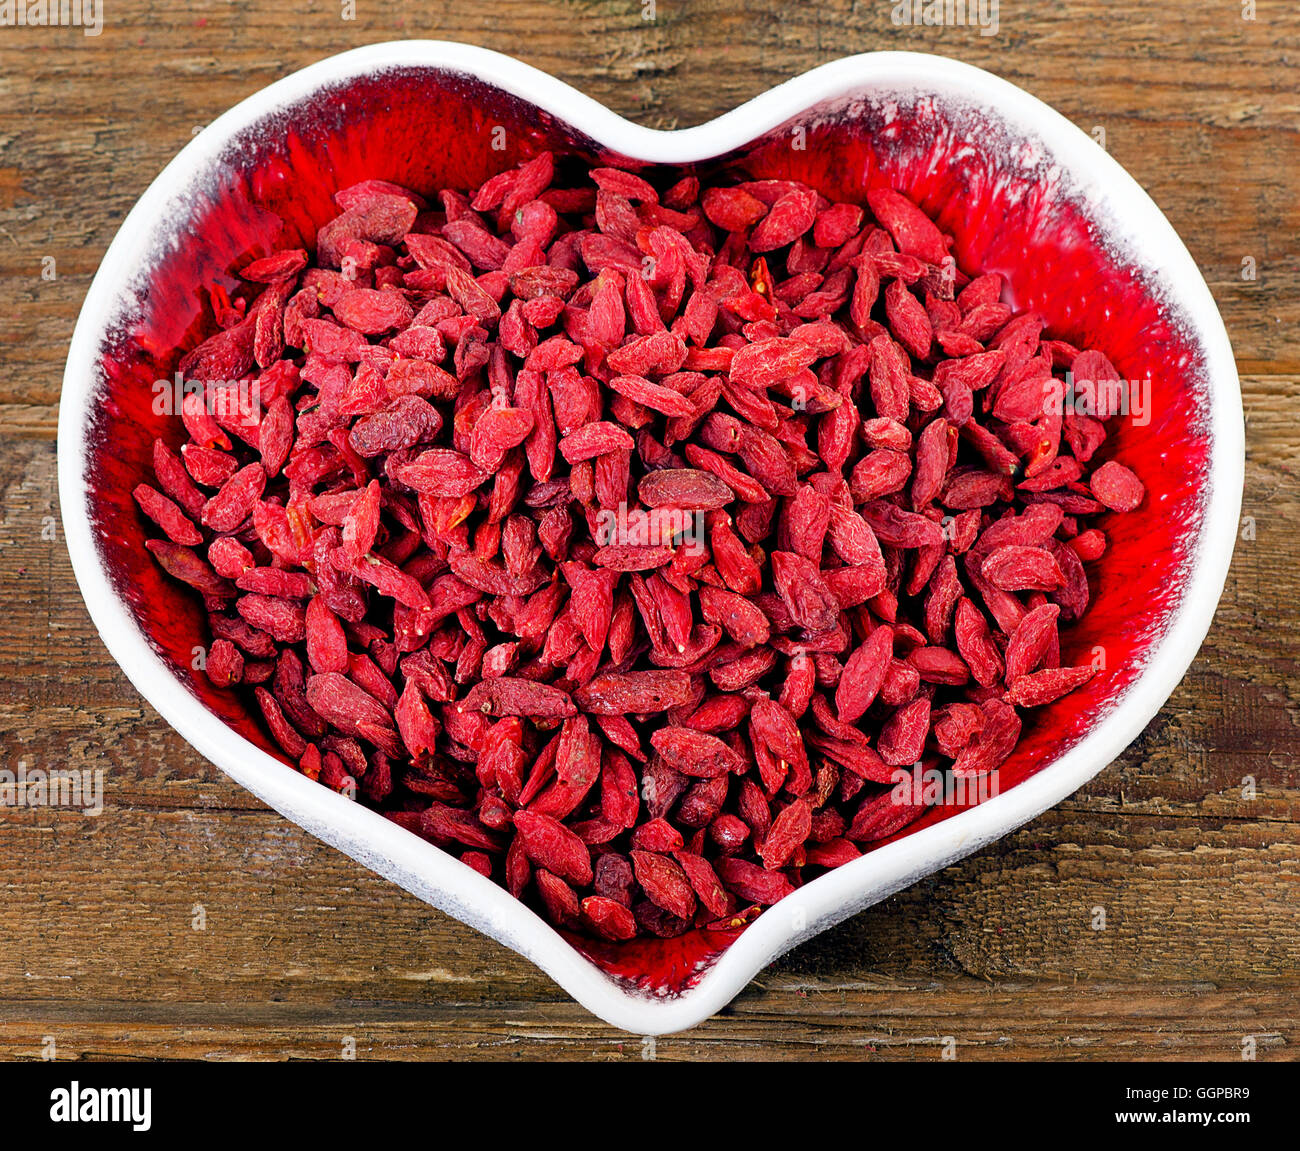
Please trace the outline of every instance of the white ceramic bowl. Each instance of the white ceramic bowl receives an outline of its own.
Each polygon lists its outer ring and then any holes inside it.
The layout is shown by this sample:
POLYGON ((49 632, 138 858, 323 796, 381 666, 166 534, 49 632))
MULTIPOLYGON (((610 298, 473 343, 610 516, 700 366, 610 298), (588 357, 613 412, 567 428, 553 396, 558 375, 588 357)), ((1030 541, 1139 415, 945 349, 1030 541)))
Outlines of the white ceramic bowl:
POLYGON ((628 122, 570 87, 512 58, 456 43, 413 41, 371 46, 342 54, 295 73, 246 99, 199 134, 156 179, 122 225, 88 294, 72 342, 64 379, 59 430, 60 497, 69 550, 88 609, 107 647, 145 698, 202 754, 287 818, 428 902, 507 945, 537 965, 593 1013, 630 1033, 661 1034, 691 1027, 726 1005, 759 970, 799 942, 1004 835, 1072 793, 1113 760, 1142 730, 1179 682, 1206 633, 1226 575, 1238 522, 1244 453, 1239 384, 1224 327, 1198 270, 1169 223, 1136 183, 1077 128, 1029 94, 983 71, 947 59, 910 53, 881 53, 844 58, 795 78, 710 123, 677 132, 654 131, 628 122), (133 306, 122 286, 136 284, 179 226, 195 175, 212 166, 237 133, 348 77, 380 74, 396 67, 459 72, 528 101, 613 151, 653 162, 688 163, 726 154, 796 119, 812 122, 823 108, 844 106, 847 98, 880 111, 923 95, 936 104, 985 108, 998 131, 1072 193, 1191 334, 1210 444, 1200 521, 1189 528, 1192 554, 1181 596, 1130 686, 1089 732, 1038 773, 984 803, 880 848, 808 884, 757 919, 686 991, 653 997, 608 977, 525 906, 463 864, 381 817, 304 777, 247 741, 199 703, 141 632, 129 599, 106 571, 103 537, 92 518, 87 486, 87 438, 92 432, 103 342, 133 306))

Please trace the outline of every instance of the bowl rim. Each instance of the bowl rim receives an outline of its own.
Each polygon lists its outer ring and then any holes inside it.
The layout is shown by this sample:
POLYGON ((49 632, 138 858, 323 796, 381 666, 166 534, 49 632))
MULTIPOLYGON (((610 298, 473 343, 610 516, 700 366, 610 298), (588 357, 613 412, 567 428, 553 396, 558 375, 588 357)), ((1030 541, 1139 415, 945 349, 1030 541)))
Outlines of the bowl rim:
POLYGON ((158 175, 121 224, 88 291, 74 331, 62 385, 58 429, 58 486, 65 536, 77 582, 103 643, 143 697, 198 751, 253 794, 319 838, 418 896, 520 953, 600 1019, 634 1034, 659 1035, 692 1027, 724 1007, 758 971, 798 943, 1001 837, 1059 802, 1099 773, 1142 731, 1182 679, 1210 626, 1235 545, 1244 471, 1244 429, 1238 375, 1223 321, 1200 271, 1172 226, 1137 182, 1081 129, 1020 87, 972 65, 926 52, 871 52, 843 57, 803 73, 698 126, 664 132, 632 123, 566 83, 508 55, 451 41, 409 40, 372 44, 326 58, 251 94, 198 133, 158 175), (1099 724, 1053 762, 1003 793, 821 876, 765 912, 731 944, 693 986, 674 996, 654 997, 614 981, 522 903, 464 864, 378 814, 304 777, 229 728, 179 684, 130 617, 102 564, 89 514, 84 449, 101 340, 117 313, 121 295, 167 228, 162 211, 246 126, 331 84, 397 67, 462 72, 537 106, 604 147, 654 163, 691 163, 734 151, 824 102, 859 93, 929 94, 993 108, 1007 128, 1043 141, 1049 158, 1071 173, 1078 196, 1095 218, 1103 206, 1140 267, 1156 270, 1160 285, 1187 318, 1205 356, 1210 454, 1204 515, 1184 595, 1138 676, 1099 724))

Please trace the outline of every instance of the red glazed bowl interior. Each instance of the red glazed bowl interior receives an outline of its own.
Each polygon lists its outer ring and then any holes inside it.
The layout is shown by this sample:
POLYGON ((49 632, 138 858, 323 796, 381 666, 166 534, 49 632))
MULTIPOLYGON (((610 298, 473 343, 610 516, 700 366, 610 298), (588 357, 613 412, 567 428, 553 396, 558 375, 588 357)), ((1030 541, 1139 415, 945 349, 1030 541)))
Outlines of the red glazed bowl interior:
MULTIPOLYGON (((1035 162, 1034 147, 1005 139, 980 112, 943 107, 924 99, 891 107, 887 117, 868 102, 843 102, 802 118, 803 135, 782 128, 732 156, 693 166, 702 177, 732 165, 755 177, 788 177, 805 181, 830 198, 865 204, 866 189, 884 184, 908 194, 956 238, 954 253, 964 272, 1001 271, 1009 282, 1008 303, 1043 314, 1050 335, 1103 350, 1127 380, 1150 380, 1150 424, 1121 421, 1099 458, 1118 458, 1138 473, 1149 494, 1141 513, 1101 520, 1111 546, 1100 562, 1088 565, 1093 603, 1083 620, 1062 634, 1062 663, 1089 662, 1104 648, 1106 668, 1084 688, 1027 717, 1023 741, 999 774, 1002 792, 1037 772, 1084 735, 1131 685, 1182 597, 1204 502, 1209 449, 1205 383, 1194 375, 1200 359, 1194 339, 1071 199, 1068 187, 1035 162)), ((149 279, 101 349, 102 376, 87 465, 92 520, 105 569, 138 624, 187 689, 237 732, 280 760, 285 759, 245 701, 191 669, 191 649, 208 641, 201 606, 162 574, 145 548, 146 528, 130 493, 151 471, 151 444, 157 435, 176 448, 185 436, 179 420, 153 412, 153 381, 170 378, 182 354, 216 329, 208 302, 211 289, 244 290, 233 270, 282 246, 313 246, 316 227, 336 214, 332 193, 367 177, 391 180, 429 195, 446 186, 469 190, 499 170, 546 148, 572 154, 575 163, 612 156, 532 105, 463 74, 401 68, 322 91, 250 128, 231 144, 174 221, 175 242, 156 254, 149 279), (490 147, 497 126, 505 128, 503 152, 490 147)), ((570 938, 605 971, 650 989, 676 991, 693 979, 735 936, 697 931, 680 939, 611 945, 570 938)), ((938 806, 901 834, 910 835, 963 809, 938 806)))

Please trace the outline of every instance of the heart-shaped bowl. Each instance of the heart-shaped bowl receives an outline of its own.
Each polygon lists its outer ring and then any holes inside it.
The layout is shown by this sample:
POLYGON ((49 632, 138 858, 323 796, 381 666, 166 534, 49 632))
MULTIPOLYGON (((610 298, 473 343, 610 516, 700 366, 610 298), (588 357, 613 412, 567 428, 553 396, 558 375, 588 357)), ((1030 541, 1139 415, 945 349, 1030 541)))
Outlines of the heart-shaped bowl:
POLYGON ((928 54, 882 53, 844 58, 797 77, 708 124, 671 133, 640 128, 551 77, 504 55, 453 43, 413 41, 370 46, 327 59, 259 91, 201 131, 160 174, 122 224, 87 295, 66 362, 59 426, 59 485, 67 541, 81 590, 106 646, 141 693, 199 752, 288 818, 419 897, 525 955, 596 1015, 634 1033, 661 1034, 692 1026, 726 1005, 757 971, 803 940, 1000 837, 1069 795, 1111 762, 1151 719, 1182 677, 1206 633, 1228 569, 1239 515, 1244 453, 1239 383, 1225 330, 1201 275, 1174 230, 1134 180, 1090 138, 1031 95, 979 69, 928 54), (466 189, 540 149, 677 166, 703 173, 738 165, 754 177, 800 178, 831 199, 863 202, 868 187, 892 186, 919 202, 956 240, 954 254, 964 272, 1003 272, 1012 306, 1039 310, 1053 336, 1102 349, 1127 379, 1150 382, 1145 417, 1132 413, 1108 444, 1144 481, 1149 497, 1138 514, 1107 517, 1108 551, 1092 572, 1093 607, 1063 638, 1063 663, 1086 662, 1103 650, 1106 669, 1084 687, 1032 715, 1017 751, 1001 768, 998 794, 935 805, 921 820, 860 858, 807 883, 738 932, 695 931, 674 940, 600 945, 558 932, 495 883, 383 816, 305 777, 287 763, 242 700, 191 670, 192 648, 205 642, 203 611, 159 574, 130 492, 149 472, 152 440, 181 441, 180 420, 154 413, 154 381, 170 379, 182 352, 215 329, 206 300, 213 286, 236 287, 234 269, 281 246, 310 246, 338 188, 376 176, 428 193, 447 186, 466 189))

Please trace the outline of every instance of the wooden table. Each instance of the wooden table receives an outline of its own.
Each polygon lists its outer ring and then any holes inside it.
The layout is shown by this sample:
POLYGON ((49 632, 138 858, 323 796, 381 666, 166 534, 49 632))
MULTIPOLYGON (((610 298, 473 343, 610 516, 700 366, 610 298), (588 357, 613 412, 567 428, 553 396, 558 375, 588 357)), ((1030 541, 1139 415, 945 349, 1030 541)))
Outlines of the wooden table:
POLYGON ((1185 239, 1221 307, 1238 357, 1249 425, 1245 502, 1254 537, 1240 543, 1216 621, 1190 673, 1141 738, 1092 784, 1018 833, 827 933, 769 968, 722 1014, 692 1032, 658 1041, 657 1058, 938 1059, 949 1035, 960 1059, 1240 1059, 1248 1036, 1259 1060, 1293 1059, 1300 1043, 1299 826, 1300 493, 1296 425, 1300 267, 1299 13, 1289 0, 1261 0, 1253 23, 1232 3, 1003 3, 996 37, 968 28, 894 28, 888 0, 661 2, 651 23, 638 0, 359 1, 353 21, 332 1, 167 4, 112 0, 98 38, 74 28, 0 28, 0 291, 0 572, 7 608, 0 617, 0 766, 103 768, 107 808, 99 818, 52 808, 0 812, 0 1056, 77 1058, 337 1056, 350 1035, 360 1058, 641 1059, 642 1043, 598 1022, 521 959, 366 871, 265 808, 202 759, 139 698, 97 638, 76 590, 58 523, 54 442, 60 377, 70 332, 92 274, 131 204, 194 131, 243 97, 294 69, 357 44, 414 36, 463 40, 519 55, 645 125, 694 125, 807 68, 853 51, 915 48, 962 58, 1013 80, 1092 131, 1151 194, 1185 239), (1245 776, 1257 780, 1258 798, 1242 798, 1245 776))

